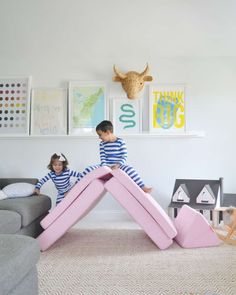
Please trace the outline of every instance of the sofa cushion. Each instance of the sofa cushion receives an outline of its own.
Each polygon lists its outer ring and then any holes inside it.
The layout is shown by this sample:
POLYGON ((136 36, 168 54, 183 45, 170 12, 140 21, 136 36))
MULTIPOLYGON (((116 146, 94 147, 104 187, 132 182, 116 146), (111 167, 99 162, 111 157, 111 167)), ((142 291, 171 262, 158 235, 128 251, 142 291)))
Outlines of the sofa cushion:
POLYGON ((51 208, 51 200, 48 196, 42 195, 33 195, 33 196, 21 198, 0 200, 0 209, 9 210, 15 211, 16 212, 20 214, 22 218, 22 227, 24 227, 28 225, 35 220, 35 219, 44 214, 51 208))
POLYGON ((36 185, 38 181, 38 179, 34 178, 0 178, 0 189, 1 189, 10 184, 15 183, 23 182, 26 183, 30 183, 34 185, 36 185))
POLYGON ((1 189, 0 191, 0 200, 2 200, 8 198, 8 197, 1 189))
POLYGON ((2 234, 0 237, 0 278, 1 294, 8 294, 10 290, 17 286, 22 279, 34 268, 40 256, 40 251, 38 241, 32 238, 20 235, 8 235, 2 234))
POLYGON ((35 188, 36 187, 32 184, 23 182, 18 182, 20 183, 13 183, 6 186, 1 190, 9 197, 7 198, 25 197, 33 195, 35 188))
POLYGON ((0 234, 13 234, 19 231, 21 227, 21 217, 17 212, 5 210, 0 210, 0 234))

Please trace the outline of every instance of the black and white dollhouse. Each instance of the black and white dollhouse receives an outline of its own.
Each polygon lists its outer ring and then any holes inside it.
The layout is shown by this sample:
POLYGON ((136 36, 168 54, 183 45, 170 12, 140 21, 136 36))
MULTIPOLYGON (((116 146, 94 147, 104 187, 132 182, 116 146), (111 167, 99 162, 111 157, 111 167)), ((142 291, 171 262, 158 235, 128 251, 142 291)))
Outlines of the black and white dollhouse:
POLYGON ((205 216, 207 220, 211 221, 213 217, 212 216, 213 211, 216 207, 220 207, 221 203, 223 199, 223 178, 219 178, 218 180, 211 180, 189 179, 176 179, 172 196, 171 201, 168 207, 168 214, 172 219, 176 217, 179 211, 183 204, 186 204, 191 207, 195 209, 201 213, 205 216))

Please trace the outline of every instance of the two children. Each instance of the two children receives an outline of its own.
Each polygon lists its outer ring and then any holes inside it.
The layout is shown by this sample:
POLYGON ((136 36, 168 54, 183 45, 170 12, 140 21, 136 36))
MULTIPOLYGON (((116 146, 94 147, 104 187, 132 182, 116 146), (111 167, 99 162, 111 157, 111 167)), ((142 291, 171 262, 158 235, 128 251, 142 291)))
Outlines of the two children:
POLYGON ((98 135, 101 140, 100 145, 100 156, 101 164, 87 167, 82 173, 67 169, 68 163, 66 158, 63 154, 59 153, 53 154, 47 169, 52 170, 36 184, 35 192, 39 194, 41 186, 46 182, 51 179, 55 185, 57 189, 58 193, 56 201, 56 205, 60 203, 72 186, 70 180, 71 177, 76 177, 78 181, 84 176, 93 170, 101 166, 108 166, 112 169, 120 169, 127 173, 133 180, 143 191, 147 193, 151 192, 152 188, 146 187, 139 175, 131 166, 126 165, 127 153, 127 149, 124 141, 120 138, 116 137, 113 131, 113 124, 109 121, 105 120, 96 126, 96 131, 98 135))

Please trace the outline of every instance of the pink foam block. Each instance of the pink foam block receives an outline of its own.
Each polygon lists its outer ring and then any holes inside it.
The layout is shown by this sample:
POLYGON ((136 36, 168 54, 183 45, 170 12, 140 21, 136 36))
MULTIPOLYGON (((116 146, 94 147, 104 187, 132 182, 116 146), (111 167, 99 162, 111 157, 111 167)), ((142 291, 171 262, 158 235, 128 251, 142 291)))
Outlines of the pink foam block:
POLYGON ((117 169, 116 170, 112 170, 112 174, 137 200, 149 213, 156 222, 158 223, 165 233, 169 238, 173 238, 176 236, 177 232, 170 218, 169 217, 160 205, 156 202, 151 195, 144 192, 123 170, 117 169))
POLYGON ((165 249, 169 247, 173 242, 171 238, 170 238, 156 221, 149 213, 137 200, 117 179, 113 177, 105 183, 105 187, 115 198, 128 212, 133 218, 144 230, 147 234, 160 249, 165 249))
POLYGON ((64 199, 43 219, 40 223, 43 228, 46 229, 74 202, 81 193, 93 180, 103 178, 107 178, 112 170, 108 167, 104 166, 96 169, 92 171, 81 179, 66 195, 64 199))
POLYGON ((186 205, 183 205, 176 218, 174 222, 178 233, 175 239, 179 245, 185 248, 192 248, 203 247, 218 246, 220 243, 220 241, 216 234, 203 215, 190 207, 186 205))
POLYGON ((41 250, 43 251, 47 249, 56 241, 65 234, 65 232, 89 212, 98 202, 101 199, 105 192, 104 188, 104 184, 102 180, 97 179, 92 181, 89 186, 87 186, 76 200, 60 215, 58 217, 48 228, 37 237, 37 239, 39 242, 41 250))

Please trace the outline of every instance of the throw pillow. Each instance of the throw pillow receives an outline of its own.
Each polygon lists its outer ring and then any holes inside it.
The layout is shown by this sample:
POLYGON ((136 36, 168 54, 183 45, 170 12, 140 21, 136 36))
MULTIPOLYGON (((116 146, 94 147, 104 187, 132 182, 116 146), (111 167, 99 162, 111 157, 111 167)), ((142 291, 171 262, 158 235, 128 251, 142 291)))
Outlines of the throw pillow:
POLYGON ((9 198, 24 197, 31 196, 34 192, 35 187, 33 184, 27 183, 19 183, 21 182, 17 183, 10 184, 4 187, 2 190, 8 197, 9 198))

